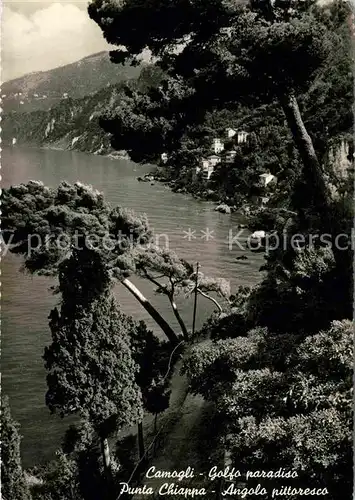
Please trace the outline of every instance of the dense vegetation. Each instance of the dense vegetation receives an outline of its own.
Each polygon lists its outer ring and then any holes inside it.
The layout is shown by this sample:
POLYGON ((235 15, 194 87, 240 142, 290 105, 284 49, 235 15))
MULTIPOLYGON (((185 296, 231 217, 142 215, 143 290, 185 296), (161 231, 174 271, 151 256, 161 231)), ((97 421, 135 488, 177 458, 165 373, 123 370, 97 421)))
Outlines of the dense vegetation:
MULTIPOLYGON (((52 311, 50 323, 53 343, 45 352, 48 376, 47 406, 65 415, 74 411, 81 416, 79 426, 70 429, 57 460, 41 475, 45 483, 32 492, 39 499, 95 500, 117 498, 119 481, 136 471, 135 482, 147 464, 142 427, 142 409, 156 415, 169 407, 168 375, 177 353, 183 358, 183 370, 192 392, 211 404, 215 415, 207 429, 220 454, 229 454, 232 464, 242 471, 288 469, 297 473, 290 484, 295 488, 326 488, 329 500, 351 498, 352 353, 353 349, 351 246, 339 246, 339 233, 350 242, 353 213, 351 181, 341 186, 332 177, 333 166, 327 152, 351 128, 349 34, 345 24, 350 9, 341 1, 324 8, 309 2, 253 2, 243 5, 228 1, 202 2, 156 2, 148 5, 136 0, 123 3, 95 0, 89 5, 89 14, 101 27, 107 40, 119 47, 111 56, 117 62, 135 58, 148 46, 162 69, 151 86, 122 88, 121 100, 113 102, 101 122, 114 148, 126 150, 137 161, 152 161, 165 151, 177 160, 174 170, 204 150, 207 130, 219 131, 226 123, 253 129, 250 145, 237 152, 236 162, 244 167, 244 177, 237 174, 237 165, 214 179, 215 187, 227 193, 233 181, 241 198, 250 195, 251 179, 267 166, 290 183, 282 201, 287 211, 268 210, 261 215, 280 243, 267 251, 263 278, 256 287, 230 290, 224 281, 205 277, 174 253, 154 247, 147 219, 121 207, 109 207, 101 194, 84 185, 62 183, 56 190, 34 181, 3 191, 3 230, 14 251, 23 256, 26 270, 58 276, 62 304, 60 312, 52 311), (206 294, 215 303, 217 311, 196 335, 182 321, 174 299, 177 292, 206 294), (166 335, 167 343, 158 343, 145 327, 122 315, 111 296, 111 288, 116 281, 124 285, 147 311, 166 335), (129 279, 131 275, 139 275, 167 297, 181 330, 175 331, 129 279), (120 442, 111 457, 108 439, 130 422, 138 425, 139 463, 133 443, 120 442), (32 234, 40 235, 41 241, 29 252, 32 234), (55 242, 64 236, 68 244, 64 249, 55 242), (110 238, 110 249, 103 247, 103 238, 110 238), (97 239, 88 245, 87 238, 95 234, 97 239)), ((18 456, 18 439, 14 434, 16 463, 8 469, 7 484, 12 485, 22 476, 18 456)), ((281 488, 280 480, 249 479, 249 487, 263 481, 269 491, 256 497, 270 500, 272 488, 281 488)), ((291 500, 300 496, 292 492, 281 495, 291 500)), ((215 450, 203 450, 209 458, 215 450)))
MULTIPOLYGON (((198 192, 211 188, 217 195, 239 205, 258 192, 255 185, 258 174, 269 170, 280 177, 280 186, 274 204, 289 204, 294 185, 299 178, 302 149, 292 147, 292 139, 298 136, 290 130, 292 117, 284 114, 287 107, 276 87, 269 88, 267 81, 282 79, 283 89, 296 94, 301 115, 320 161, 326 164, 330 147, 351 134, 352 120, 351 108, 352 94, 350 35, 346 21, 350 9, 341 2, 336 2, 321 10, 314 8, 310 19, 294 20, 289 33, 280 13, 279 27, 273 35, 280 51, 288 51, 287 43, 292 43, 292 30, 298 30, 298 37, 306 37, 303 48, 296 49, 288 59, 274 54, 275 61, 281 58, 285 67, 283 77, 275 62, 268 63, 268 67, 261 69, 261 53, 245 61, 245 73, 238 66, 242 51, 249 54, 242 44, 254 43, 261 45, 267 43, 267 29, 263 30, 261 21, 259 39, 251 40, 244 31, 252 19, 242 18, 236 23, 238 12, 225 5, 221 6, 214 5, 206 9, 206 14, 217 21, 206 26, 207 34, 196 29, 195 37, 184 51, 173 57, 169 51, 170 44, 178 43, 192 29, 196 13, 191 12, 191 22, 168 34, 152 26, 156 39, 151 47, 167 74, 164 85, 158 91, 153 88, 150 93, 127 92, 127 99, 120 107, 108 109, 102 123, 105 130, 112 134, 111 144, 117 149, 126 149, 135 161, 157 161, 159 151, 169 153, 169 178, 177 181, 175 186, 198 192), (193 173, 199 159, 211 153, 211 141, 213 137, 225 138, 225 129, 230 126, 253 133, 248 148, 238 148, 233 165, 222 162, 208 185, 201 188, 201 179, 193 180, 193 173), (237 35, 245 39, 239 46, 229 46, 223 31, 232 22, 237 35), (294 76, 293 68, 307 66, 307 70, 294 76), (277 37, 285 37, 285 42, 280 42, 277 37), (313 26, 307 31, 306 22, 313 26), (201 56, 202 45, 205 56, 201 56)), ((123 45, 132 41, 124 29, 117 35, 115 21, 101 26, 106 36, 115 43, 120 39, 123 45)), ((113 53, 122 60, 137 53, 151 35, 147 24, 139 41, 132 45, 132 51, 113 53)), ((99 24, 106 19, 106 7, 94 2, 90 11, 92 16, 99 24)))

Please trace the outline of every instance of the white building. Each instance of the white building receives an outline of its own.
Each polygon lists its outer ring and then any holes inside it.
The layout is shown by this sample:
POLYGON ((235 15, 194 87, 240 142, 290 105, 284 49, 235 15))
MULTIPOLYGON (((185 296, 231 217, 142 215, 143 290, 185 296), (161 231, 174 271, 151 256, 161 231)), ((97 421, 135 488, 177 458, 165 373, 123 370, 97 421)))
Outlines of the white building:
POLYGON ((260 197, 260 205, 264 207, 265 206, 269 203, 270 198, 268 197, 260 197))
POLYGON ((214 138, 212 144, 212 151, 216 154, 217 154, 221 153, 224 149, 224 145, 223 141, 219 138, 214 138))
POLYGON ((227 163, 233 163, 235 159, 236 153, 236 151, 234 150, 228 150, 225 155, 225 159, 227 163))
POLYGON ((209 164, 207 167, 202 170, 202 178, 207 181, 210 179, 214 171, 214 166, 213 166, 209 164))
POLYGON ((231 128, 227 128, 226 131, 226 135, 228 139, 230 139, 236 135, 237 133, 237 131, 235 129, 231 128))
POLYGON ((262 187, 265 187, 271 183, 276 183, 277 181, 277 177, 270 173, 264 173, 259 176, 260 183, 262 187))
POLYGON ((214 171, 215 167, 215 165, 220 162, 220 158, 217 155, 212 155, 207 159, 203 158, 201 159, 199 164, 196 168, 196 175, 200 174, 201 172, 202 176, 202 180, 208 181, 212 175, 214 171), (219 160, 216 164, 216 156, 219 160))
POLYGON ((221 162, 221 157, 219 155, 215 154, 214 155, 210 155, 207 159, 210 165, 212 165, 214 167, 219 163, 221 162))
POLYGON ((238 144, 245 143, 247 142, 247 138, 249 134, 248 132, 244 131, 238 131, 237 136, 237 142, 238 144))

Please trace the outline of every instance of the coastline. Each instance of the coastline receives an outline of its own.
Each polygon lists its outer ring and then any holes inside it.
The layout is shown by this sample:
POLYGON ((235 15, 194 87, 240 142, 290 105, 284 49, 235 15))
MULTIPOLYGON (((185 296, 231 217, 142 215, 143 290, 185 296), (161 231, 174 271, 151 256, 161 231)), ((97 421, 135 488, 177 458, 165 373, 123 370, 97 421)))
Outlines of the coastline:
MULTIPOLYGON (((144 164, 146 165, 135 164, 139 167, 145 167, 150 169, 150 171, 137 176, 137 181, 150 183, 153 187, 155 183, 162 184, 175 193, 186 195, 198 201, 206 203, 211 206, 211 210, 226 215, 236 214, 242 218, 241 227, 248 227, 252 211, 249 204, 239 207, 229 204, 224 199, 220 199, 216 191, 206 187, 202 192, 195 192, 191 191, 185 186, 179 188, 178 180, 170 179, 166 174, 165 168, 154 164, 144 164)), ((126 151, 116 151, 112 149, 108 151, 100 151, 94 152, 77 148, 68 144, 64 139, 51 143, 38 144, 34 143, 17 143, 15 147, 8 143, 4 145, 11 148, 24 147, 46 150, 61 151, 71 151, 90 155, 91 156, 99 156, 113 160, 119 160, 132 161, 126 151)))

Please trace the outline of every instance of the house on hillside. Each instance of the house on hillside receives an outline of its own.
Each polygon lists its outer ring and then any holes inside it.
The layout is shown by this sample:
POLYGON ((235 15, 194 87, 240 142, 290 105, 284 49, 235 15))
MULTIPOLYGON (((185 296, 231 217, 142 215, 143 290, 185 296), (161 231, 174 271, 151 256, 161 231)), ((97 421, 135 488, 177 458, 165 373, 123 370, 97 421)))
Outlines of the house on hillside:
POLYGON ((230 139, 234 137, 237 133, 238 132, 234 129, 229 127, 226 130, 226 135, 228 139, 230 139))
POLYGON ((225 159, 226 163, 233 163, 235 159, 236 155, 236 150, 233 149, 231 150, 226 151, 225 155, 225 159))
POLYGON ((166 153, 162 153, 161 156, 161 161, 163 164, 167 164, 166 163, 168 160, 168 154, 166 153))
POLYGON ((267 206, 270 200, 270 197, 254 195, 254 196, 251 197, 251 202, 255 205, 259 207, 264 208, 267 206))
POLYGON ((210 180, 211 177, 214 172, 214 168, 213 166, 209 164, 207 167, 202 170, 202 179, 206 181, 210 180))
POLYGON ((238 131, 237 134, 237 143, 239 144, 246 143, 249 133, 245 131, 238 131))
POLYGON ((213 166, 214 167, 221 162, 221 156, 216 154, 208 156, 207 161, 208 159, 209 164, 213 166))
POLYGON ((195 170, 195 177, 196 179, 197 175, 201 174, 201 176, 204 181, 208 181, 212 175, 215 169, 216 164, 218 164, 221 160, 221 158, 217 155, 211 155, 211 156, 206 159, 207 158, 202 158, 199 163, 195 170))
POLYGON ((212 148, 211 148, 214 154, 218 154, 222 152, 224 149, 224 142, 219 138, 214 138, 212 144, 212 148))
POLYGON ((273 185, 277 183, 277 177, 270 173, 264 173, 260 175, 259 176, 259 182, 262 188, 270 185, 273 185))
POLYGON ((260 205, 264 207, 265 206, 269 203, 270 199, 269 197, 260 197, 260 201, 259 199, 260 205))

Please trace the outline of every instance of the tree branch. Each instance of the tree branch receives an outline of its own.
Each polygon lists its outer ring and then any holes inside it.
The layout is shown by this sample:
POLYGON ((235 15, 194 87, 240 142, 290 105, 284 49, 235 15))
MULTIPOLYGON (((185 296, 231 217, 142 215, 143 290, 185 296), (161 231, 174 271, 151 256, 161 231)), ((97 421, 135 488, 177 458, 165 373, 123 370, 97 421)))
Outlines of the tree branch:
MULTIPOLYGON (((167 289, 163 292, 168 298, 170 303, 174 314, 179 324, 184 337, 186 340, 188 337, 188 332, 185 324, 179 312, 175 301, 174 300, 174 284, 170 276, 169 278, 171 285, 171 293, 167 289)), ((159 288, 164 290, 163 286, 150 275, 144 267, 143 270, 145 277, 159 288)))
POLYGON ((204 297, 211 301, 215 304, 221 314, 223 311, 223 310, 221 306, 218 302, 218 301, 201 290, 202 289, 197 288, 198 293, 199 293, 204 297))

